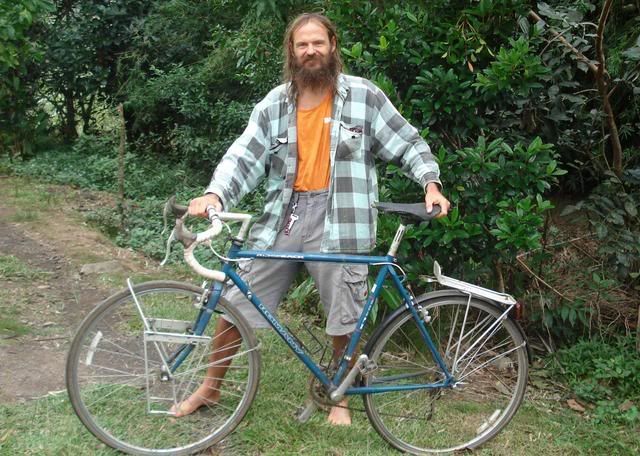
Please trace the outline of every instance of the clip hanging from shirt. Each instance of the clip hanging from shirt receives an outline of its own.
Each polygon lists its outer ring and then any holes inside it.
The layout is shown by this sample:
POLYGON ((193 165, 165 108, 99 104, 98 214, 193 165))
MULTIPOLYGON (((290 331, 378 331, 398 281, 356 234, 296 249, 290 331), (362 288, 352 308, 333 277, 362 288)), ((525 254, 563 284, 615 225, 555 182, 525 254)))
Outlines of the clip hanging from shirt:
POLYGON ((296 193, 295 198, 295 202, 292 204, 289 218, 284 228, 284 235, 289 236, 292 228, 295 223, 299 218, 299 216, 295 213, 298 205, 298 196, 296 193))

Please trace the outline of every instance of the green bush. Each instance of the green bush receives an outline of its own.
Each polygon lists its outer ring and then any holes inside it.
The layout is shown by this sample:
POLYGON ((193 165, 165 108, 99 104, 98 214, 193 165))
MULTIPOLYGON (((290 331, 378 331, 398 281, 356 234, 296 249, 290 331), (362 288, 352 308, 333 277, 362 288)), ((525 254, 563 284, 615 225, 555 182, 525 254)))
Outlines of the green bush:
POLYGON ((640 358, 635 350, 635 341, 630 337, 616 339, 609 343, 603 341, 583 340, 570 347, 558 351, 556 355, 556 370, 568 384, 576 396, 593 407, 592 416, 597 421, 605 422, 640 423, 640 367, 640 358))
POLYGON ((601 184, 583 201, 575 206, 586 212, 593 230, 599 242, 598 253, 604 257, 606 264, 614 270, 617 279, 629 286, 640 290, 640 218, 638 206, 640 199, 640 168, 626 170, 620 179, 609 171, 608 178, 601 184))
MULTIPOLYGON (((433 258, 437 259, 447 271, 469 279, 482 273, 485 286, 501 286, 496 265, 503 264, 506 286, 512 292, 516 292, 515 256, 520 252, 539 248, 544 219, 542 214, 552 206, 544 195, 564 172, 558 167, 553 147, 536 138, 528 145, 517 143, 512 147, 500 138, 488 143, 484 137, 479 137, 475 146, 452 151, 441 148, 437 155, 441 168, 442 180, 448 183, 446 192, 452 204, 450 216, 416 228, 407 233, 408 244, 406 253, 413 258, 418 257, 409 267, 419 273, 430 271, 433 258)), ((411 192, 405 178, 396 173, 383 185, 382 194, 387 195, 401 191, 415 202, 422 198, 419 188, 411 192)), ((390 239, 395 225, 385 221, 381 225, 382 239, 390 239)))

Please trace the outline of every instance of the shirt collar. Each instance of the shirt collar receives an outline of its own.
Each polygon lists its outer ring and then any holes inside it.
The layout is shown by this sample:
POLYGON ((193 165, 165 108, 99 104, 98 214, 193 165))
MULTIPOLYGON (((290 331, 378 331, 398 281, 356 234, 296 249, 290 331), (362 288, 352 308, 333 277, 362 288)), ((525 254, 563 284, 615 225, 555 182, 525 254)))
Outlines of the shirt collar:
POLYGON ((338 76, 337 87, 337 92, 340 97, 344 100, 346 100, 347 95, 349 91, 345 75, 342 73, 338 76))

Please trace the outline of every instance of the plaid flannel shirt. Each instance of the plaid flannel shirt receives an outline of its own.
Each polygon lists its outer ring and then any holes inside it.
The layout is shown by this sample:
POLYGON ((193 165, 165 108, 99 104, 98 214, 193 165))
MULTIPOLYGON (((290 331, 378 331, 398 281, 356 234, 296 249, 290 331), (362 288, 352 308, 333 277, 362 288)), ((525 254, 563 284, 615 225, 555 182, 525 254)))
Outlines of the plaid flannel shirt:
MULTIPOLYGON (((416 129, 401 116, 381 90, 366 79, 340 74, 334 98, 330 137, 331 173, 323 238, 320 249, 324 252, 368 253, 375 245, 378 191, 375 157, 396 164, 410 177, 424 188, 430 181, 440 184, 438 167, 429 148, 416 129)), ((216 168, 205 193, 215 193, 220 197, 225 208, 232 208, 266 176, 265 212, 252 226, 249 237, 250 248, 267 250, 273 246, 277 233, 285 224, 285 213, 292 196, 297 167, 296 122, 295 102, 289 99, 288 86, 283 84, 273 90, 255 106, 245 130, 229 149, 216 168)))

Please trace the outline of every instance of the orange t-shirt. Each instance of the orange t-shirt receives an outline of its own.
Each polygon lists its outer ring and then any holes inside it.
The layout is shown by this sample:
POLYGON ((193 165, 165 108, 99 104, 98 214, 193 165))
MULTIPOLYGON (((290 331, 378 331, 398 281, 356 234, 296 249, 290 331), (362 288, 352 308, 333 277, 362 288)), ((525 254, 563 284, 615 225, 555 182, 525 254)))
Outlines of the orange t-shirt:
POLYGON ((330 135, 333 100, 331 91, 317 107, 307 110, 297 110, 297 152, 298 158, 296 179, 294 183, 294 191, 310 191, 327 189, 329 185, 330 173, 330 135))

